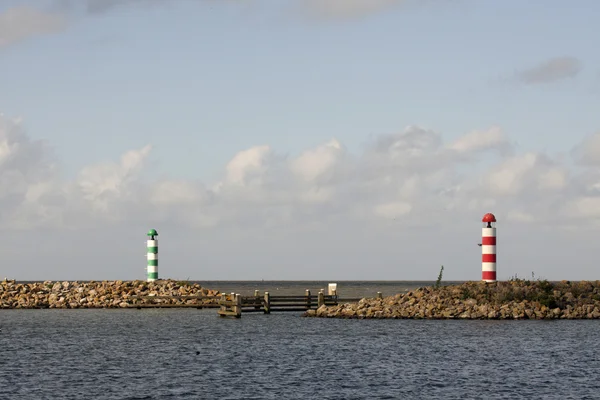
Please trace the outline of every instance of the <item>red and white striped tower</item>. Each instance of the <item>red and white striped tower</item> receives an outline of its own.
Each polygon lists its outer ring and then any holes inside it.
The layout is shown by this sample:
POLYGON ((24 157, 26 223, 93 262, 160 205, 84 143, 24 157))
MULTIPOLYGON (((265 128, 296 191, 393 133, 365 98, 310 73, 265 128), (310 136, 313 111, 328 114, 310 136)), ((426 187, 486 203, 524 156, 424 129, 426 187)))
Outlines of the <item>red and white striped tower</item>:
POLYGON ((496 282, 496 226, 495 228, 496 219, 493 213, 488 213, 483 216, 482 221, 485 225, 482 229, 482 241, 481 245, 482 249, 482 280, 486 282, 496 282))

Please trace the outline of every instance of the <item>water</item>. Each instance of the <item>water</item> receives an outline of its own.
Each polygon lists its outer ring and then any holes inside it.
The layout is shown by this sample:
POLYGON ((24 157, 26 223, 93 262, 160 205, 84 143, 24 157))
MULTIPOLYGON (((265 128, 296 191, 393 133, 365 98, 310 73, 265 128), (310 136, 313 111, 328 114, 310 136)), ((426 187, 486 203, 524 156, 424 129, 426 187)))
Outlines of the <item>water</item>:
POLYGON ((215 310, 177 309, 123 309, 51 310, 1 310, 0 320, 0 399, 323 399, 596 399, 600 369, 597 341, 600 321, 518 321, 350 320, 301 318, 299 313, 244 314, 241 319, 219 319, 215 310))

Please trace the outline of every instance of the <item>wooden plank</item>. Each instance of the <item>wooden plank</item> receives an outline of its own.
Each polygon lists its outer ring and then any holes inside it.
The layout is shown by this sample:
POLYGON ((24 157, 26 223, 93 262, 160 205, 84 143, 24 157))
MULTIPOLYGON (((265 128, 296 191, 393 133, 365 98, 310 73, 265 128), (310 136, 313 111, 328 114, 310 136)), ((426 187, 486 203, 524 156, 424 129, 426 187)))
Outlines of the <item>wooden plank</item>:
POLYGON ((150 295, 143 296, 133 295, 128 297, 131 299, 212 299, 217 300, 221 297, 217 296, 198 296, 194 295, 184 296, 176 296, 178 295, 170 296, 148 296, 150 295))
MULTIPOLYGON (((300 311, 304 311, 308 310, 304 307, 292 307, 288 308, 271 308, 270 312, 284 312, 291 311, 295 312, 300 311)), ((243 309, 242 313, 263 312, 263 310, 261 309, 257 310, 253 308, 249 308, 247 309, 243 309)), ((316 308, 317 307, 313 307, 310 309, 315 310, 316 308)))
POLYGON ((263 303, 261 302, 257 303, 242 303, 242 306, 245 307, 262 307, 263 303))
POLYGON ((306 306, 306 303, 304 302, 299 302, 281 303, 277 303, 271 302, 271 307, 291 307, 296 306, 294 307, 306 306))
POLYGON ((261 308, 258 309, 254 308, 247 308, 249 309, 243 309, 242 312, 243 313, 262 312, 264 312, 265 311, 261 308))
POLYGON ((242 296, 242 303, 245 304, 262 304, 263 302, 263 298, 259 298, 257 299, 253 298, 247 299, 249 298, 243 298, 242 296))
POLYGON ((137 309, 144 308, 195 308, 199 309, 206 308, 216 308, 214 307, 208 307, 200 305, 180 304, 130 304, 126 307, 129 308, 139 308, 137 309))
POLYGON ((237 317, 237 314, 233 311, 227 311, 219 310, 218 313, 218 315, 223 316, 232 316, 237 317))

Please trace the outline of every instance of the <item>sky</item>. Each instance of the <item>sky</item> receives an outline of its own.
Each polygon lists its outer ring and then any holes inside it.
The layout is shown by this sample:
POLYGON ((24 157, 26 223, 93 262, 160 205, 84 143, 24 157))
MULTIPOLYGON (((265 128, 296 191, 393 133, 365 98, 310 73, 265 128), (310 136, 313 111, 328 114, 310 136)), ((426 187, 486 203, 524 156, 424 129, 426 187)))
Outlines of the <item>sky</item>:
POLYGON ((442 264, 446 280, 481 280, 481 217, 491 211, 498 219, 497 271, 499 280, 533 276, 556 280, 600 279, 595 253, 600 230, 600 30, 597 26, 600 2, 547 0, 210 0, 2 0, 0 14, 0 276, 20 280, 81 280, 146 279, 146 232, 153 227, 159 232, 159 277, 200 280, 435 280, 442 264))

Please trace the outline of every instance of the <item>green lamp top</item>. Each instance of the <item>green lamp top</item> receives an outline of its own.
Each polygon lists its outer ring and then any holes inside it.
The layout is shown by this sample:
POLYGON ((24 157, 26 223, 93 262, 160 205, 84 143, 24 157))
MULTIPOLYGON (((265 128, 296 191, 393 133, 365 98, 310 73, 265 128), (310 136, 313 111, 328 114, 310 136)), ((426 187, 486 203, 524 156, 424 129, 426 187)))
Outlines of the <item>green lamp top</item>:
POLYGON ((147 236, 157 236, 158 234, 156 230, 154 229, 150 229, 147 234, 147 236))

